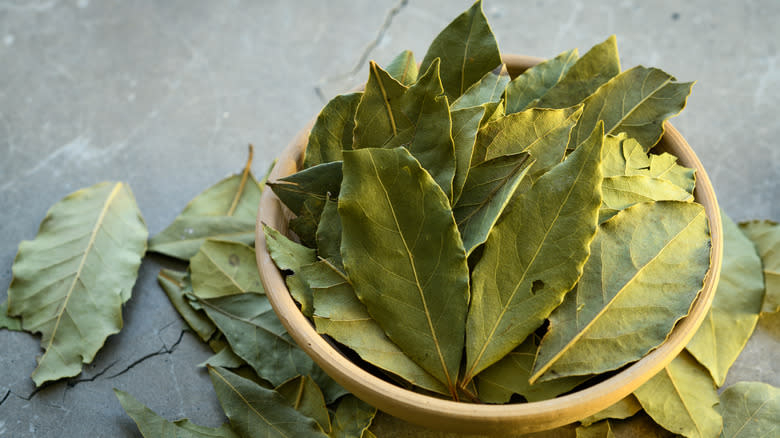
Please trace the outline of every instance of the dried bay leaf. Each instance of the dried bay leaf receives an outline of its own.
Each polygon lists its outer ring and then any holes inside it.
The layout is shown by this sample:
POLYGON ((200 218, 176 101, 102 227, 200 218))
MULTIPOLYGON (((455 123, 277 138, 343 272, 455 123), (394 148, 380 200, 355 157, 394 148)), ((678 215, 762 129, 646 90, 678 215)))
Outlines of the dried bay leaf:
POLYGON ((298 376, 278 386, 275 390, 284 398, 288 401, 289 405, 306 416, 314 419, 325 433, 329 434, 331 431, 330 416, 322 392, 315 382, 309 376, 298 376))
POLYGON ((780 430, 778 423, 780 416, 780 389, 768 384, 759 382, 740 382, 731 386, 720 394, 720 403, 717 409, 723 416, 723 429, 721 437, 726 438, 735 438, 772 437, 776 436, 780 430))
POLYGON ((492 231, 485 244, 484 254, 474 269, 472 276, 472 299, 468 314, 466 340, 467 370, 463 382, 467 383, 478 373, 499 360, 515 348, 542 323, 574 285, 582 273, 582 267, 588 257, 590 243, 596 230, 598 209, 601 202, 601 172, 600 167, 603 133, 599 125, 588 140, 561 163, 539 178, 528 192, 516 200, 516 204, 508 209, 492 231))
POLYGON ((486 103, 499 102, 502 98, 503 91, 510 80, 506 66, 502 64, 494 70, 487 73, 478 81, 473 84, 459 97, 452 103, 450 109, 453 111, 482 105, 486 103))
POLYGON ((299 275, 295 274, 305 265, 314 263, 317 259, 315 250, 311 249, 292 241, 277 231, 265 225, 263 225, 267 248, 271 257, 278 268, 285 271, 291 271, 295 275, 287 275, 285 280, 289 290, 294 299, 301 305, 301 310, 306 316, 311 317, 313 309, 311 291, 299 275))
POLYGON ((338 197, 342 179, 342 161, 335 161, 320 164, 304 169, 298 172, 267 184, 287 207, 295 214, 300 214, 304 209, 304 205, 307 200, 324 201, 330 198, 338 197))
POLYGON ((328 201, 324 207, 316 233, 317 248, 319 257, 329 260, 339 267, 343 266, 340 250, 342 229, 341 220, 338 213, 338 203, 333 201, 328 201))
POLYGON ((615 437, 610 424, 608 420, 601 422, 586 426, 585 425, 577 427, 575 432, 576 434, 576 438, 613 438, 615 437))
POLYGON ((698 437, 705 438, 718 436, 722 427, 722 418, 714 408, 718 401, 718 395, 706 370, 687 352, 684 351, 655 376, 635 391, 634 394, 644 409, 657 423, 669 431, 691 438, 698 437))
POLYGON ((484 105, 456 110, 451 112, 452 125, 452 136, 455 152, 456 166, 453 181, 453 204, 457 203, 463 189, 468 174, 477 134, 489 103, 484 105))
POLYGON ((341 151, 352 149, 352 144, 354 125, 354 119, 358 104, 363 93, 351 93, 337 96, 326 104, 319 114, 310 132, 303 162, 303 167, 308 168, 324 163, 342 161, 341 151))
POLYGON ((247 379, 241 377, 221 368, 209 367, 209 373, 216 393, 220 403, 234 430, 238 432, 242 437, 248 438, 261 437, 265 438, 272 437, 299 438, 312 437, 327 438, 316 421, 295 410, 278 392, 264 388, 247 379))
POLYGON ((425 70, 434 63, 437 58, 442 60, 441 78, 444 90, 450 100, 454 100, 461 96, 470 86, 481 78, 487 73, 501 64, 500 52, 495 38, 482 9, 482 1, 478 0, 469 9, 458 16, 436 36, 430 45, 421 65, 421 70, 425 70))
POLYGON ((22 329, 21 319, 12 317, 7 314, 8 305, 7 301, 0 303, 0 329, 4 328, 13 331, 21 331, 22 329))
POLYGON ((589 425, 605 419, 623 419, 631 417, 641 410, 642 408, 639 402, 633 394, 629 394, 628 396, 622 399, 613 405, 593 415, 580 420, 584 426, 589 426, 589 425))
POLYGON ((172 224, 149 240, 149 251, 160 253, 186 261, 196 254, 198 249, 206 238, 214 238, 252 244, 254 240, 254 232, 258 206, 262 190, 262 183, 258 183, 251 171, 253 151, 250 145, 248 160, 242 173, 229 176, 201 193, 189 202, 172 224))
POLYGON ((676 185, 662 179, 639 175, 634 176, 623 176, 605 177, 602 182, 603 202, 599 214, 599 223, 603 222, 612 217, 620 211, 637 203, 670 200, 688 202, 693 202, 693 195, 676 185))
POLYGON ((765 293, 761 310, 761 314, 770 314, 780 312, 780 225, 772 221, 765 220, 761 221, 756 220, 744 223, 740 223, 739 227, 742 231, 754 244, 761 258, 764 272, 765 289, 765 293))
POLYGON ((506 111, 507 114, 523 111, 535 100, 541 97, 561 80, 578 59, 578 52, 576 48, 562 53, 554 58, 540 63, 528 69, 514 79, 505 88, 506 111))
POLYGON ((333 417, 333 432, 330 434, 331 438, 362 438, 370 426, 377 412, 376 408, 362 401, 349 393, 340 402, 333 417))
POLYGON ((387 73, 389 74, 400 83, 408 87, 417 81, 419 70, 412 51, 406 50, 395 57, 386 68, 387 73))
POLYGON ((247 365, 246 362, 233 352, 229 345, 225 345, 224 347, 205 361, 199 364, 198 367, 215 366, 232 369, 238 368, 247 365))
POLYGON ((289 227, 298 237, 302 244, 308 247, 313 248, 317 246, 316 234, 326 202, 334 202, 327 198, 324 200, 311 198, 304 201, 303 208, 296 217, 292 218, 289 222, 289 227))
POLYGON ((255 255, 255 250, 247 245, 237 242, 207 239, 192 259, 190 265, 192 286, 194 295, 203 299, 250 292, 265 294, 264 290, 260 280, 255 255))
POLYGON ((126 413, 131 417, 136 424, 141 435, 146 438, 240 438, 227 423, 218 428, 210 428, 196 425, 185 419, 172 422, 166 420, 141 403, 130 394, 114 388, 115 394, 126 413))
POLYGON ((710 234, 704 209, 700 204, 672 201, 661 201, 650 203, 640 203, 621 211, 611 219, 601 224, 591 246, 591 253, 578 284, 550 316, 550 328, 542 340, 531 380, 558 378, 564 376, 599 373, 615 369, 638 359, 663 342, 677 320, 687 314, 693 300, 702 288, 705 275, 709 269, 710 253, 710 234))
POLYGON ((35 240, 21 242, 12 268, 13 276, 8 292, 8 315, 21 318, 23 330, 42 335, 41 344, 45 352, 38 360, 38 365, 32 375, 36 386, 65 377, 71 377, 80 374, 82 363, 90 363, 108 336, 119 332, 122 327, 121 305, 129 299, 146 246, 148 232, 132 193, 126 184, 104 182, 74 192, 52 206, 43 220, 35 240))
POLYGON ((702 324, 686 348, 701 364, 707 368, 716 384, 720 387, 724 384, 728 370, 738 357, 751 335, 757 323, 764 292, 764 286, 761 261, 752 243, 731 219, 721 211, 724 241, 722 268, 713 304, 702 324))
POLYGON ((366 306, 369 313, 393 341, 414 361, 444 384, 454 395, 463 344, 466 311, 469 299, 469 274, 465 252, 446 195, 412 155, 403 148, 390 149, 364 149, 344 153, 344 181, 339 202, 339 213, 343 226, 341 250, 346 271, 358 297, 366 306))
POLYGON ((184 295, 192 292, 192 285, 188 273, 165 269, 161 269, 157 278, 158 282, 179 314, 204 342, 208 342, 212 337, 216 331, 216 327, 205 314, 202 310, 196 310, 189 304, 189 300, 184 295))

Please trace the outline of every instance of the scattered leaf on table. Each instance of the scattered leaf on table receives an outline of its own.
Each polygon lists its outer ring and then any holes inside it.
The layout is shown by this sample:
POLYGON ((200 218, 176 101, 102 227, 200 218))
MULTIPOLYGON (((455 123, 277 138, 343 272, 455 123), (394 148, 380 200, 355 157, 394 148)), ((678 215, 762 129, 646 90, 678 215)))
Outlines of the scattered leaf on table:
POLYGON ((334 161, 316 165, 279 179, 275 181, 269 181, 267 184, 285 205, 295 214, 300 214, 304 208, 304 204, 307 200, 324 201, 329 198, 334 199, 338 196, 342 178, 342 161, 334 161))
POLYGON ((276 391, 290 403, 288 404, 306 416, 314 419, 325 433, 331 433, 330 415, 321 391, 315 382, 308 376, 299 376, 284 383, 276 388, 276 391))
POLYGON ((206 367, 207 365, 233 369, 246 365, 246 362, 233 352, 229 345, 225 345, 224 347, 205 361, 201 362, 197 367, 206 367))
POLYGON ((777 313, 780 309, 780 225, 771 221, 765 220, 763 221, 752 221, 744 223, 740 223, 740 228, 754 244, 761 258, 764 272, 765 292, 761 312, 763 314, 777 313))
POLYGON ((418 66, 412 51, 406 50, 395 57, 391 63, 387 65, 386 72, 403 85, 408 86, 412 85, 417 81, 418 73, 418 66))
POLYGON ((260 280, 254 249, 242 243, 207 239, 192 259, 190 265, 193 294, 199 298, 213 298, 241 293, 253 292, 263 294, 264 290, 260 280))
POLYGON ((534 162, 526 152, 497 158, 486 161, 470 169, 460 198, 453 208, 453 213, 461 235, 466 253, 470 254, 473 249, 484 243, 496 222, 515 192, 515 190, 534 162))
POLYGON ((404 148, 390 149, 364 149, 344 153, 344 180, 339 206, 343 229, 341 249, 345 268, 357 295, 366 306, 369 313, 400 348, 413 360, 448 387, 453 395, 460 364, 469 296, 469 275, 465 251, 446 195, 431 177, 404 148), (392 289, 393 294, 383 293, 392 289))
POLYGON ((42 222, 36 238, 21 243, 12 268, 13 276, 8 292, 8 315, 14 317, 21 317, 23 330, 42 335, 41 344, 45 352, 38 360, 38 366, 31 376, 37 386, 49 381, 80 374, 82 363, 90 363, 108 336, 119 332, 122 327, 121 305, 129 299, 146 246, 148 232, 132 193, 126 184, 104 182, 72 193, 53 205, 42 222))
POLYGON ((438 58, 442 60, 441 74, 445 94, 453 101, 463 94, 472 84, 478 81, 481 77, 501 64, 501 57, 495 37, 482 10, 482 1, 478 0, 472 7, 458 16, 436 36, 430 45, 421 65, 421 70, 425 71, 438 58))
POLYGON ((157 278, 158 282, 179 314, 204 342, 208 342, 212 337, 216 328, 203 311, 194 309, 189 303, 189 301, 185 296, 186 293, 192 293, 192 285, 189 276, 186 272, 181 272, 168 269, 161 269, 157 278))
POLYGON ((583 113, 571 134, 572 145, 577 145, 588 136, 598 121, 603 121, 605 126, 605 134, 613 134, 625 132, 640 143, 646 152, 659 141, 664 131, 664 121, 680 112, 684 107, 691 90, 693 82, 681 83, 675 82, 675 78, 659 69, 637 66, 620 74, 601 87, 583 101, 584 105, 583 113))
POLYGON ((333 417, 333 430, 331 434, 331 438, 362 438, 364 433, 370 426, 377 412, 376 408, 364 402, 349 393, 340 402, 333 417))
POLYGON ((609 423, 616 438, 679 438, 679 435, 665 429, 659 425, 649 416, 644 411, 640 410, 639 412, 629 418, 620 420, 614 419, 607 420, 609 423))
MULTIPOLYGON (((290 271, 295 274, 300 270, 302 266, 313 263, 317 260, 316 251, 294 242, 274 229, 267 226, 263 225, 264 232, 266 240, 266 245, 270 255, 278 269, 285 271, 290 271)), ((287 275, 285 279, 287 286, 292 296, 301 306, 301 310, 305 315, 310 317, 313 312, 311 291, 299 275, 287 275)))
POLYGON ((471 163, 473 151, 481 121, 485 114, 488 104, 479 106, 452 111, 451 115, 452 123, 452 135, 455 152, 456 167, 453 182, 453 204, 456 203, 460 196, 468 174, 471 163))
POLYGON ((313 291, 314 301, 314 324, 319 333, 326 334, 355 351, 362 359, 419 387, 443 394, 448 394, 447 388, 403 353, 401 349, 389 339, 382 329, 371 317, 365 307, 357 297, 351 285, 343 274, 327 262, 321 261, 304 267, 301 273, 313 291))
POLYGON ((702 288, 710 261, 710 233, 704 208, 700 204, 672 201, 635 204, 600 225, 591 246, 591 253, 578 284, 550 316, 550 327, 542 341, 534 367, 533 381, 544 375, 543 379, 574 375, 600 373, 618 368, 641 357, 664 341, 676 322, 688 313, 692 302, 702 288))
POLYGON ((540 63, 528 69, 514 79, 505 88, 506 114, 516 113, 527 109, 529 104, 543 95, 560 81, 578 59, 578 52, 576 48, 562 53, 554 58, 540 63))
POLYGON ((325 163, 342 161, 342 150, 348 150, 352 148, 352 137, 354 126, 354 118, 362 93, 351 93, 343 95, 338 95, 328 102, 320 112, 310 132, 304 158, 303 167, 307 168, 325 163))
POLYGON ((714 408, 719 399, 711 378, 707 372, 690 354, 683 350, 680 355, 655 376, 639 388, 634 393, 643 408, 654 421, 666 429, 690 438, 706 438, 718 436, 722 426, 722 418, 714 408))
POLYGON ((327 201, 322 213, 316 234, 317 248, 318 256, 324 259, 328 259, 339 267, 343 266, 340 250, 342 229, 341 222, 338 212, 338 204, 334 201, 327 201))
POLYGON ((7 311, 8 305, 6 301, 0 304, 0 329, 4 328, 13 331, 21 331, 22 329, 21 319, 13 317, 7 315, 7 311))
POLYGON ((768 384, 759 382, 739 382, 729 387, 720 394, 720 403, 717 409, 723 415, 723 425, 722 438, 742 438, 776 437, 780 431, 780 389, 768 384))
POLYGON ((580 420, 584 427, 605 419, 624 419, 632 416, 639 412, 642 408, 635 396, 632 393, 627 396, 613 405, 595 414, 580 420))
POLYGON ((604 421, 587 426, 583 425, 576 428, 576 438, 614 438, 615 436, 611 428, 609 421, 604 421))
POLYGON ((254 240, 255 224, 262 188, 251 172, 253 150, 250 145, 248 160, 242 173, 229 176, 201 193, 189 202, 172 224, 149 240, 149 251, 160 253, 183 260, 187 260, 194 256, 200 246, 206 238, 214 238, 252 244, 254 240))
POLYGON ((543 108, 564 108, 576 105, 592 94, 601 86, 620 73, 620 64, 615 36, 611 35, 607 40, 594 46, 570 67, 563 78, 538 99, 528 104, 526 108, 536 107, 543 108))
POLYGON ((530 190, 517 199, 506 211, 487 239, 483 256, 474 269, 472 276, 472 299, 468 315, 466 341, 467 366, 463 383, 467 383, 477 374, 509 353, 542 324, 580 277, 583 265, 588 257, 590 243, 596 231, 598 210, 601 203, 601 179, 600 163, 603 135, 600 125, 594 131, 591 137, 561 163, 539 178, 530 190))
POLYGON ((612 217, 619 211, 641 202, 645 202, 669 200, 689 202, 693 202, 693 195, 678 186, 663 179, 640 175, 633 176, 621 176, 605 177, 602 182, 603 202, 599 214, 599 223, 603 222, 612 217))
POLYGON ((146 438, 239 438, 227 423, 219 428, 210 428, 196 425, 185 419, 173 422, 169 422, 141 403, 130 394, 114 388, 115 393, 127 415, 131 417, 136 424, 141 435, 146 438))
POLYGON ((266 437, 304 438, 311 437, 327 438, 315 420, 297 411, 276 391, 264 388, 247 379, 238 376, 224 369, 215 367, 209 367, 209 373, 216 393, 220 403, 234 430, 238 432, 243 438, 266 437))
POLYGON ((739 355, 752 334, 757 323, 764 292, 764 286, 761 261, 752 242, 742 233, 734 222, 721 211, 724 244, 721 274, 712 306, 697 332, 685 348, 704 366, 708 369, 718 387, 723 385, 728 371, 739 355))
POLYGON ((502 64, 492 71, 487 72, 481 79, 473 84, 459 97, 451 104, 451 111, 453 111, 482 105, 486 103, 501 101, 503 91, 510 79, 506 66, 502 64))

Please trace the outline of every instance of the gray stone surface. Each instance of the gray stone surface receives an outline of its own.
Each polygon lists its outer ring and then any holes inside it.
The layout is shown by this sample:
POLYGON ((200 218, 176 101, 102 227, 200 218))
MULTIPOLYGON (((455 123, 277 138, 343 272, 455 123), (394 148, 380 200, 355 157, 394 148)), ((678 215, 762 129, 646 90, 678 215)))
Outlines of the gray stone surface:
MULTIPOLYGON (((431 38, 472 0, 346 1, 237 1, 1 0, 0 5, 0 269, 0 303, 5 299, 14 256, 20 240, 33 238, 49 206, 76 189, 104 180, 122 180, 131 184, 152 235, 162 230, 194 195, 222 177, 243 167, 247 142, 256 145, 255 173, 262 173, 288 141, 330 97, 365 80, 367 58, 387 63, 401 49, 413 49, 420 61, 431 38)), ((575 46, 583 51, 615 32, 625 68, 640 64, 662 67, 682 80, 698 80, 686 111, 673 122, 693 146, 709 172, 724 210, 737 220, 765 217, 780 221, 778 124, 776 110, 780 95, 777 23, 780 19, 778 1, 538 1, 486 0, 485 7, 503 51, 548 57, 575 46)), ((160 256, 145 259, 132 299, 124 309, 125 328, 109 342, 80 376, 35 390, 29 377, 39 353, 39 340, 27 334, 0 330, 0 436, 21 437, 93 436, 98 437, 140 436, 110 390, 115 387, 128 391, 167 419, 188 417, 201 424, 215 426, 224 421, 205 371, 196 367, 211 351, 188 332, 154 279, 160 267, 173 263, 160 256)), ((777 323, 761 325, 728 380, 760 380, 780 386, 777 323)), ((385 436, 406 436, 385 420, 385 436)))

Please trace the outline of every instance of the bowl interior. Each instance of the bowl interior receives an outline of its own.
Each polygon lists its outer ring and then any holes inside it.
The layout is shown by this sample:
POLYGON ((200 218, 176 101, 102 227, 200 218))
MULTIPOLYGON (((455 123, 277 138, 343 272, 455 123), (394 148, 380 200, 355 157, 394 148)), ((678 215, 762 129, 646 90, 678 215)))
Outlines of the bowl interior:
MULTIPOLYGON (((300 311, 287 290, 284 280, 268 254, 262 229, 263 223, 286 234, 291 216, 271 190, 264 190, 258 215, 256 240, 258 265, 265 289, 273 308, 292 337, 332 378, 358 397, 383 411, 407 421, 434 429, 480 434, 526 433, 550 429, 573 422, 602 410, 628 395, 667 365, 690 340, 710 308, 719 276, 722 258, 722 228, 717 201, 710 181, 701 163, 680 133, 667 122, 665 133, 657 148, 677 156, 681 165, 696 169, 695 199, 705 207, 712 238, 711 265, 702 290, 694 302, 689 315, 678 322, 665 342, 640 360, 601 382, 576 392, 547 401, 504 405, 480 405, 444 400, 403 389, 371 374, 349 360, 317 333, 309 321, 300 311)), ((282 152, 269 178, 274 180, 296 172, 300 168, 312 121, 282 152)), ((513 77, 542 60, 538 58, 515 55, 503 55, 503 59, 513 77)))

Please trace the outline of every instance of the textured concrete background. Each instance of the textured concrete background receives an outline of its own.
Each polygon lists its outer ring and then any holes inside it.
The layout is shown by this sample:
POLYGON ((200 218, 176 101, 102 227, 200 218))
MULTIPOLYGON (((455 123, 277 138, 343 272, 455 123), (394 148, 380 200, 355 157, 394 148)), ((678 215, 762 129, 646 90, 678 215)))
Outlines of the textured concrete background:
MULTIPOLYGON (((420 60, 434 35, 472 0, 346 1, 238 1, 0 0, 0 302, 5 299, 14 256, 20 240, 33 238, 49 206, 76 189, 104 180, 124 180, 132 187, 152 235, 163 229, 193 196, 227 174, 241 170, 249 142, 256 146, 255 173, 262 173, 286 143, 330 97, 365 80, 367 59, 387 63, 399 50, 412 49, 420 60)), ((723 208, 737 220, 764 218, 780 220, 779 184, 780 176, 780 125, 775 114, 780 96, 778 57, 780 2, 773 0, 736 2, 690 1, 536 1, 486 0, 485 8, 503 51, 549 57, 576 46, 583 52, 612 33, 617 34, 624 69, 639 64, 661 67, 683 80, 698 80, 687 108, 673 123, 687 138, 710 173, 723 208)), ((203 425, 216 425, 224 421, 205 371, 194 367, 211 353, 188 331, 154 280, 160 267, 173 264, 160 256, 145 259, 132 299, 124 309, 125 324, 80 376, 35 391, 29 376, 39 353, 39 340, 27 334, 0 330, 0 436, 21 437, 89 436, 128 437, 140 436, 110 390, 113 386, 128 391, 169 420, 186 416, 203 425)), ((761 380, 780 387, 778 335, 764 323, 733 370, 728 381, 761 380)), ((383 417, 385 436, 400 436, 389 419, 383 417)))

